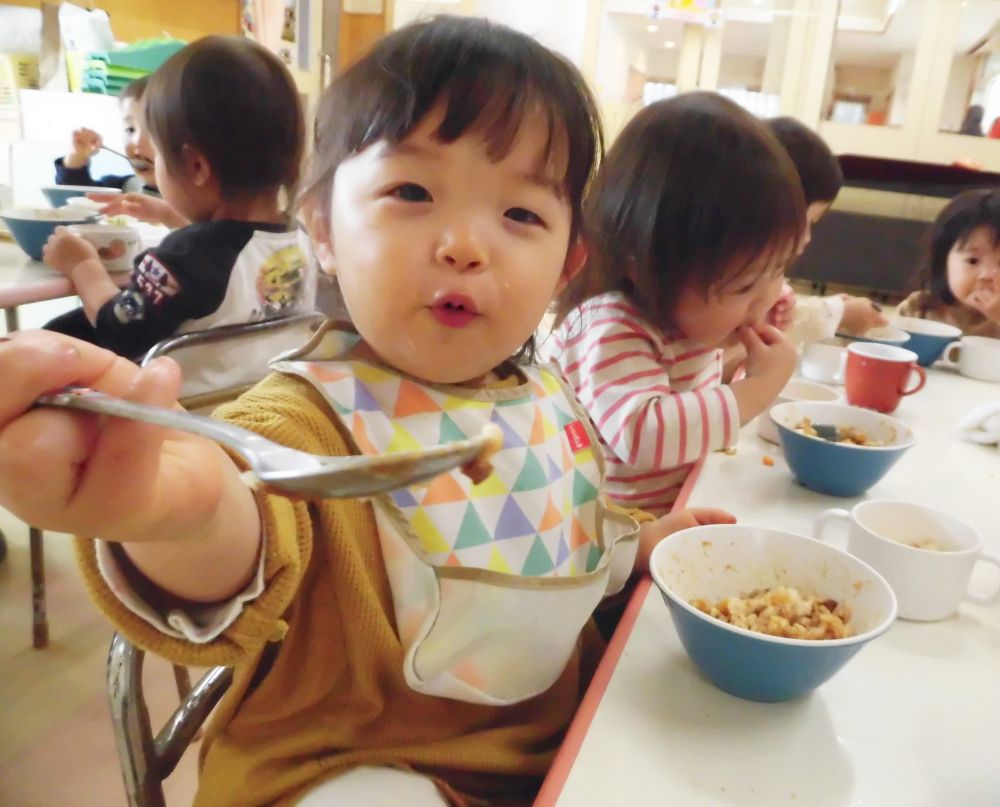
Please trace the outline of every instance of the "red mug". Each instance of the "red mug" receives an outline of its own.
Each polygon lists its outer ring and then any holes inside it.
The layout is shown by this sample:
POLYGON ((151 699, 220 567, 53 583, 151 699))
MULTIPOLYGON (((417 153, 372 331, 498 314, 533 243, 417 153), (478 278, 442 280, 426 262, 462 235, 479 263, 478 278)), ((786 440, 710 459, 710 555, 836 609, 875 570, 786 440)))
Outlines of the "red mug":
POLYGON ((848 345, 845 375, 846 398, 850 404, 886 413, 893 412, 898 406, 903 396, 910 395, 922 389, 926 382, 926 371, 917 364, 918 356, 912 351, 896 346, 874 343, 856 342, 848 345), (907 386, 913 373, 918 375, 918 384, 907 390, 907 386))

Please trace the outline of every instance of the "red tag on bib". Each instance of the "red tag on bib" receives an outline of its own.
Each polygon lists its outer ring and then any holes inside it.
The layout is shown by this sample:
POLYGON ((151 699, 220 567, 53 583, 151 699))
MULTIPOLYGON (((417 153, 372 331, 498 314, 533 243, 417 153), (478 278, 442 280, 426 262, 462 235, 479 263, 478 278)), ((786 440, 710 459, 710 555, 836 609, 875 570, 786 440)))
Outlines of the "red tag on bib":
POLYGON ((577 453, 591 447, 591 443, 586 430, 580 421, 573 421, 565 426, 564 430, 569 441, 573 453, 577 453))

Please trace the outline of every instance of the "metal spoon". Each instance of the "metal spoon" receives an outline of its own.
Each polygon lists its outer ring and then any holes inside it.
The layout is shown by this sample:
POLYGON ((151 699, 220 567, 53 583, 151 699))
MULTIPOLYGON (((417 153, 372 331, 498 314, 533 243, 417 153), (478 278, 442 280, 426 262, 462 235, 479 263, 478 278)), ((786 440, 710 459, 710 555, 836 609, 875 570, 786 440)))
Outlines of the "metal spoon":
POLYGON ((837 426, 829 424, 810 423, 811 427, 819 438, 832 442, 841 442, 841 437, 837 426))
POLYGON ((501 432, 494 424, 488 424, 477 437, 416 451, 370 456, 320 456, 282 446, 245 429, 211 418, 176 410, 133 403, 82 387, 68 387, 55 393, 39 396, 35 405, 75 409, 147 422, 204 436, 232 449, 247 461, 257 482, 303 498, 352 498, 363 497, 427 481, 454 468, 470 466, 466 472, 475 483, 487 475, 481 473, 502 442, 501 432))

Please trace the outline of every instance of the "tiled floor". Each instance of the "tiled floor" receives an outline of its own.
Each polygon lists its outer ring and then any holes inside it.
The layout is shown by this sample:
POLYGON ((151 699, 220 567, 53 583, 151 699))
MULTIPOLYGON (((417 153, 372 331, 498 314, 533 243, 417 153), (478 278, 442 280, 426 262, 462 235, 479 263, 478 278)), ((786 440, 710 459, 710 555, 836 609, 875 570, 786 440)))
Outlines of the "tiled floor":
MULTIPOLYGON (((0 509, 0 527, 8 538, 8 558, 0 564, 0 804, 4 807, 118 807, 126 804, 105 696, 104 665, 112 629, 90 603, 77 576, 69 537, 54 533, 46 534, 46 570, 51 645, 39 651, 31 648, 30 585, 27 527, 0 509)), ((151 657, 146 663, 145 684, 153 725, 160 726, 178 702, 169 664, 151 657)), ((196 779, 196 759, 192 748, 165 787, 168 805, 190 805, 196 779)))

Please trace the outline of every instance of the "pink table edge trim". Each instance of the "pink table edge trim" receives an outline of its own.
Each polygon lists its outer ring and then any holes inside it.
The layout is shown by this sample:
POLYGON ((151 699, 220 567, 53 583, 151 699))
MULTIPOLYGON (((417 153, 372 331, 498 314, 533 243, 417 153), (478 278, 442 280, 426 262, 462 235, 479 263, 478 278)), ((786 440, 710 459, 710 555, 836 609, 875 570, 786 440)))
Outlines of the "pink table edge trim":
POLYGON ((0 289, 0 308, 4 309, 71 296, 75 292, 72 284, 66 277, 53 277, 34 282, 29 285, 13 286, 6 289, 0 289))
MULTIPOLYGON (((559 748, 532 807, 553 807, 560 796, 602 699, 631 634, 653 580, 645 574, 638 582, 589 686, 559 748)), ((703 457, 688 475, 678 495, 673 509, 685 507, 704 464, 703 457)))

